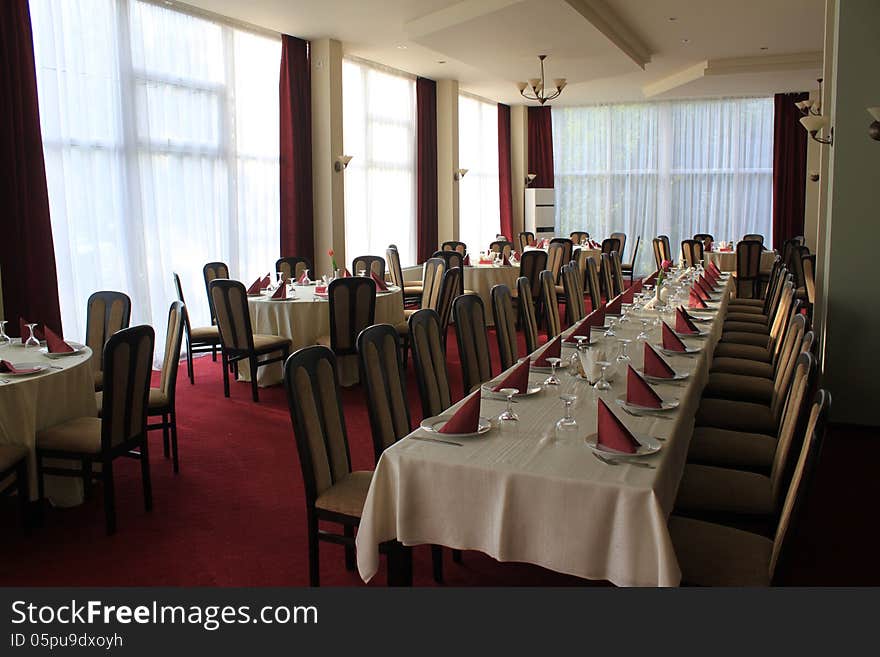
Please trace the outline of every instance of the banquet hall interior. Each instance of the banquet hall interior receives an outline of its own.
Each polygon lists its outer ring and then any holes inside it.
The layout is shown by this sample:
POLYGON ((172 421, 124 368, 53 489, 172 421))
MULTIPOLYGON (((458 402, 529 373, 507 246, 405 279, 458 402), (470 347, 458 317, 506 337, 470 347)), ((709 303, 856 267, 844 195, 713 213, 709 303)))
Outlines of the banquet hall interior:
POLYGON ((873 454, 878 437, 878 305, 869 295, 880 228, 880 3, 875 0, 186 0, 6 0, 0 4, 0 282, 0 584, 7 586, 855 586, 880 584, 880 535, 867 503, 880 493, 873 454))

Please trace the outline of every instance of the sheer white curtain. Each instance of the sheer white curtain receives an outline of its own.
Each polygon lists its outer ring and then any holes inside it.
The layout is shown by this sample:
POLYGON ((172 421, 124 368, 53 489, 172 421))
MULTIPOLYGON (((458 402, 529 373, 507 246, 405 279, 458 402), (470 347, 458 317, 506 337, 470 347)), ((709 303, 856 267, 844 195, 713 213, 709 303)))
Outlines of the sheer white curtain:
POLYGON ((345 246, 348 262, 361 255, 384 255, 389 244, 397 244, 402 265, 414 265, 417 259, 416 242, 416 101, 415 78, 364 61, 346 58, 343 63, 344 154, 354 156, 345 173, 345 246))
POLYGON ((498 105, 471 96, 459 95, 459 161, 461 168, 467 168, 468 172, 459 182, 459 239, 467 244, 470 251, 475 252, 487 250, 489 245, 500 231, 499 168, 498 153, 498 105))
POLYGON ((278 76, 280 41, 146 2, 134 0, 31 0, 41 118, 63 323, 67 338, 84 338, 86 301, 93 290, 110 289, 126 292, 132 299, 132 323, 149 323, 156 329, 157 357, 161 358, 168 308, 175 295, 171 272, 180 273, 192 322, 202 326, 210 321, 201 269, 206 262, 220 259, 229 265, 231 276, 246 281, 271 270, 278 255, 279 213, 278 76))
POLYGON ((573 230, 586 230, 599 239, 619 230, 628 234, 625 259, 629 260, 637 234, 642 238, 637 266, 642 273, 654 267, 650 241, 658 234, 668 234, 676 254, 680 242, 698 232, 710 232, 718 240, 737 240, 747 233, 762 233, 769 245, 772 234, 772 170, 773 98, 729 98, 701 100, 554 108, 553 125, 557 233, 566 234, 573 230))

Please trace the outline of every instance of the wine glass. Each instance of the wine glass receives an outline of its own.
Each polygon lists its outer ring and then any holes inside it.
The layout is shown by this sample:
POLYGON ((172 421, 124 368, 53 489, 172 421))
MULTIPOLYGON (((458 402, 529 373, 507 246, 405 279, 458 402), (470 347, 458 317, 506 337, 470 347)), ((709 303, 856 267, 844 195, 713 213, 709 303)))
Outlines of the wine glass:
POLYGON ((304 269, 303 272, 301 285, 311 285, 311 281, 309 275, 309 269, 304 269))
POLYGON ((609 337, 615 337, 616 335, 614 328, 616 324, 616 318, 609 318, 608 323, 608 329, 604 332, 604 337, 608 338, 609 337))
POLYGON ((648 341, 649 337, 647 331, 650 320, 646 318, 643 318, 640 320, 642 325, 641 332, 637 335, 636 340, 639 341, 648 341))
POLYGON ((600 392, 611 390, 611 386, 606 377, 607 370, 610 365, 610 361, 597 361, 596 363, 600 368, 600 377, 594 386, 595 391, 600 392))
POLYGON ((10 337, 6 333, 5 328, 8 320, 0 320, 0 347, 8 346, 11 342, 10 337))
POLYGON ((631 341, 628 339, 618 339, 619 347, 618 355, 615 360, 615 370, 622 376, 627 372, 627 366, 631 364, 631 359, 627 352, 627 346, 631 341))
POLYGON ((513 396, 519 393, 519 390, 515 388, 502 388, 499 392, 505 396, 507 400, 507 407, 498 417, 499 421, 517 421, 520 419, 512 409, 512 402, 513 396))
POLYGON ((29 330, 29 336, 24 346, 27 348, 32 348, 41 346, 39 341, 35 335, 35 327, 38 325, 35 323, 26 324, 29 330))
POLYGON ((546 359, 551 366, 551 373, 544 382, 544 386, 554 385, 556 386, 561 385, 561 381, 559 379, 556 375, 556 370, 558 366, 561 362, 561 358, 555 357, 551 357, 546 359))
POLYGON ((633 308, 633 304, 621 303, 621 316, 619 320, 619 324, 628 323, 630 320, 628 316, 629 311, 633 308))
POLYGON ((590 341, 590 336, 578 335, 574 337, 577 343, 577 350, 580 352, 584 352, 589 347, 590 341))
POLYGON ((364 268, 359 268, 357 271, 357 276, 361 277, 365 277, 366 275, 366 269, 364 268))
POLYGON ((557 440, 564 439, 565 436, 577 434, 578 429, 578 425, 576 420, 571 413, 572 406, 577 399, 577 395, 573 394, 562 394, 558 397, 562 400, 564 407, 564 415, 556 424, 556 434, 557 440))
POLYGON ((286 283, 286 278, 283 272, 279 271, 275 273, 277 277, 277 282, 276 289, 282 285, 286 283))

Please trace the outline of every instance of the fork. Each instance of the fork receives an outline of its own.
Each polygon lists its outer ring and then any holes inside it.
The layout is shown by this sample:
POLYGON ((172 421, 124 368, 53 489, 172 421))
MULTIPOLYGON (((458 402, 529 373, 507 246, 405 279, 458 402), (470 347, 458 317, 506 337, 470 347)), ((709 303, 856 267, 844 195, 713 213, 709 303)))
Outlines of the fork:
POLYGON ((673 418, 668 415, 662 415, 657 413, 645 412, 635 412, 623 406, 621 408, 627 413, 635 417, 652 417, 665 420, 670 420, 673 418))
POLYGON ((656 469, 656 466, 638 461, 630 461, 632 460, 622 461, 602 456, 596 452, 592 453, 597 459, 606 464, 614 466, 623 465, 630 465, 650 469, 656 469))

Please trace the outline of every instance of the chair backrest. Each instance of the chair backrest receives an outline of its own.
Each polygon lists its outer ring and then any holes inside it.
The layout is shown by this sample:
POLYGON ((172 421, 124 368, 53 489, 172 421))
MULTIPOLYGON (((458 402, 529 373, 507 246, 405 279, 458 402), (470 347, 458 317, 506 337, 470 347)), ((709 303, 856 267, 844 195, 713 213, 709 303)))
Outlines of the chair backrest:
POLYGON ((583 231, 572 231, 569 236, 574 245, 578 245, 585 244, 590 238, 589 232, 583 231))
POLYGON ((173 272, 173 280, 175 287, 177 299, 179 301, 184 305, 183 312, 184 326, 185 334, 190 337, 191 333, 191 329, 190 320, 187 307, 186 306, 180 278, 177 272, 173 272))
POLYGON ((386 259, 391 279, 392 284, 397 286, 402 289, 404 285, 404 280, 398 249, 392 245, 386 251, 386 259))
POLYGON ((103 351, 106 343, 113 334, 129 326, 131 310, 131 300, 125 293, 113 291, 100 291, 92 294, 88 299, 87 306, 86 344, 93 352, 93 358, 96 370, 103 370, 103 351))
POLYGON ((713 234, 703 233, 697 233, 693 235, 692 239, 704 243, 707 239, 711 242, 715 241, 713 234))
POLYGON ((693 239, 689 240, 683 240, 681 243, 682 256, 686 267, 695 267, 703 261, 704 249, 704 243, 700 240, 693 239))
POLYGON ((795 298, 795 292, 791 280, 787 280, 780 289, 778 298, 778 302, 772 310, 771 321, 769 332, 770 344, 773 348, 774 358, 774 363, 780 349, 781 336, 785 335, 792 313, 797 311, 799 307, 799 302, 795 298))
POLYGON ((601 254, 609 254, 613 251, 620 251, 620 239, 615 237, 610 237, 603 240, 601 247, 601 254))
POLYGON ((657 269, 661 269, 663 261, 672 261, 668 238, 666 235, 660 235, 652 240, 655 261, 657 269))
POLYGON ((421 309, 413 314, 408 321, 415 370, 422 407, 422 414, 424 418, 436 416, 440 414, 452 405, 445 351, 443 345, 439 314, 434 309, 421 309))
POLYGON ((101 433, 102 451, 107 451, 141 437, 146 433, 148 404, 155 336, 151 326, 142 325, 123 329, 111 334, 103 348, 103 364, 102 426, 101 433))
POLYGON ((279 258, 276 262, 274 271, 283 273, 284 281, 294 280, 298 280, 304 271, 308 270, 314 274, 311 263, 305 257, 291 256, 279 258))
POLYGON ((531 291, 530 295, 533 301, 540 298, 540 281, 539 276, 540 272, 547 268, 548 258, 548 253, 543 250, 532 250, 523 253, 520 262, 520 275, 528 279, 531 291))
POLYGON ((216 314, 212 303, 210 288, 211 281, 218 279, 229 279, 230 277, 228 266, 225 263, 218 261, 206 263, 203 268, 203 276, 209 303, 209 308, 212 324, 217 324, 216 314))
POLYGON ((357 354, 357 338, 361 331, 375 323, 376 283, 372 278, 355 276, 335 279, 328 285, 328 291, 330 322, 330 347, 337 356, 357 354))
POLYGON ((632 253, 630 261, 625 265, 629 270, 633 270, 635 267, 638 255, 641 240, 641 236, 637 235, 635 244, 632 253))
POLYGON ((777 255, 775 258, 768 277, 768 283, 765 291, 764 292, 764 314, 767 314, 767 310, 772 296, 780 282, 781 270, 785 268, 782 263, 781 257, 777 255))
POLYGON ((458 295, 453 302, 453 314, 455 322, 455 330, 462 370, 463 382, 465 394, 492 378, 492 372, 489 345, 485 324, 485 309, 481 298, 475 294, 458 295))
POLYGON ((547 252, 547 258, 546 269, 550 271, 554 277, 554 281, 559 280, 561 268, 563 264, 566 264, 571 260, 565 259, 565 246, 562 244, 557 242, 549 245, 547 252))
POLYGON ((489 250, 494 253, 499 253, 509 258, 514 246, 512 242, 505 240, 497 240, 490 243, 489 250))
POLYGON ((600 274, 600 281, 605 298, 609 300, 616 296, 613 280, 613 269, 612 258, 610 254, 602 253, 601 255, 600 274))
POLYGON ((513 307, 511 292, 507 285, 499 284, 493 286, 490 293, 495 330, 499 348, 501 367, 502 371, 512 366, 518 359, 518 348, 515 313, 513 307))
POLYGON ((790 268, 791 266, 791 254, 794 248, 800 245, 797 239, 789 239, 784 241, 780 250, 784 265, 790 268))
POLYGON ((563 246, 562 264, 565 264, 571 261, 572 253, 574 245, 570 238, 560 237, 555 237, 550 240, 550 245, 559 244, 563 246))
POLYGON ((626 234, 622 232, 612 232, 609 237, 613 239, 617 239, 619 242, 619 248, 613 249, 613 250, 618 252, 622 258, 625 251, 626 244, 627 238, 626 234))
POLYGON ((743 298, 759 298, 758 287, 760 279, 760 267, 762 248, 761 243, 756 241, 742 241, 737 244, 736 251, 736 274, 737 296, 743 298))
POLYGON ((307 508, 312 509, 317 498, 325 491, 351 473, 351 462, 344 415, 339 392, 336 357, 330 349, 324 346, 310 346, 298 350, 288 357, 284 365, 284 382, 289 410, 303 476, 307 508))
POLYGON ((441 291, 443 278, 448 268, 444 259, 438 258, 430 258, 424 263, 423 270, 423 290, 421 306, 423 308, 437 309, 441 291))
POLYGON ((174 408, 177 376, 186 314, 184 304, 179 301, 173 301, 170 307, 167 327, 165 349, 163 356, 163 362, 160 377, 159 389, 167 398, 172 409, 174 408))
POLYGON ((804 288, 806 300, 811 307, 815 300, 815 255, 804 255, 802 258, 802 266, 804 281, 804 288))
POLYGON ((520 252, 525 252, 527 246, 533 246, 535 242, 535 234, 532 232, 525 231, 519 233, 518 237, 520 248, 520 252))
POLYGON ((586 274, 585 278, 587 285, 587 291, 591 300, 591 310, 597 310, 602 303, 602 289, 600 281, 600 265, 595 256, 592 256, 586 259, 586 274))
MULTIPOLYGON (((433 254, 431 258, 441 258, 445 261, 447 270, 457 267, 464 271, 464 256, 457 251, 446 250, 448 251, 438 251, 433 254)), ((460 282, 458 294, 464 294, 464 278, 462 274, 460 278, 460 282)))
POLYGON ((775 534, 769 567, 770 578, 772 583, 788 539, 800 516, 820 454, 825 435, 825 422, 831 402, 831 395, 822 388, 817 394, 809 414, 803 440, 797 461, 794 466, 775 534))
POLYGON ((538 331, 534 300, 532 293, 532 285, 527 277, 523 276, 517 279, 518 305, 520 318, 526 342, 526 353, 532 353, 538 348, 538 331))
POLYGON ((547 337, 550 338, 556 337, 561 331, 561 325, 558 307, 558 302, 555 285, 555 278, 550 270, 545 270, 540 273, 540 277, 542 292, 542 297, 543 311, 546 317, 547 337))
POLYGON ((376 274, 380 278, 384 280, 386 267, 385 259, 381 256, 373 255, 362 255, 353 259, 352 264, 352 275, 357 277, 359 270, 365 270, 367 278, 371 272, 376 274))
POLYGON ((763 235, 759 234, 745 234, 742 239, 744 241, 756 241, 760 242, 763 246, 765 239, 763 235))
POLYGON ((806 330, 806 319, 803 315, 797 314, 790 321, 780 349, 773 381, 773 397, 771 401, 771 411, 780 415, 783 411, 782 407, 789 392, 793 374, 801 352, 801 348, 806 330))
POLYGON ((796 246, 791 249, 790 260, 790 264, 787 265, 793 276, 796 289, 805 288, 805 283, 803 264, 803 257, 809 257, 810 253, 808 248, 803 246, 796 246))
POLYGON ((445 344, 445 335, 449 322, 453 300, 459 295, 459 291, 461 287, 462 268, 453 268, 447 270, 444 274, 436 309, 437 309, 443 332, 444 346, 445 344))
POLYGON ((405 373, 401 362, 397 330, 389 324, 377 324, 364 329, 359 335, 357 340, 361 377, 365 389, 375 456, 377 463, 383 451, 392 444, 412 431, 406 392, 405 373))
POLYGON ((623 293, 626 288, 624 280, 622 264, 619 252, 614 251, 610 255, 612 279, 614 290, 614 295, 616 296, 623 293))
POLYGON ((252 327, 247 301, 247 294, 244 285, 240 282, 229 279, 217 278, 211 281, 209 285, 209 294, 215 309, 221 344, 224 350, 231 353, 249 351, 254 347, 252 327))
POLYGON ((581 320, 586 315, 583 299, 582 277, 575 264, 571 263, 563 266, 561 271, 564 291, 566 296, 566 318, 569 326, 581 320))
POLYGON ((467 252, 467 246, 464 242, 456 241, 446 241, 441 244, 441 250, 448 251, 446 250, 456 251, 465 256, 467 252))

